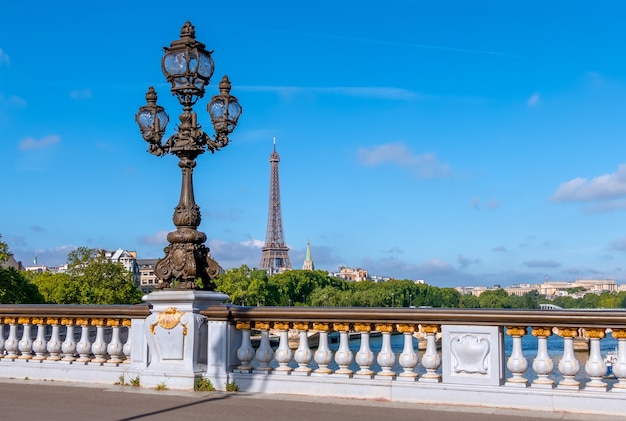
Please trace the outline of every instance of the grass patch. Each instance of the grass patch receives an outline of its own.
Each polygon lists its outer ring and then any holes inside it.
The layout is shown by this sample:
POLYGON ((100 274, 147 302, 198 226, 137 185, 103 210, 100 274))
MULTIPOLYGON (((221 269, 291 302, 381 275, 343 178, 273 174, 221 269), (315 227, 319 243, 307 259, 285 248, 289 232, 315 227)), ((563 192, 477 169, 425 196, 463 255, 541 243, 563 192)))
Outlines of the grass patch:
POLYGON ((237 392, 239 391, 239 387, 233 380, 232 382, 228 382, 225 384, 226 388, 226 391, 231 392, 237 392))
POLYGON ((194 385, 194 391, 202 391, 200 392, 214 391, 216 390, 211 381, 207 378, 202 378, 197 380, 194 385))

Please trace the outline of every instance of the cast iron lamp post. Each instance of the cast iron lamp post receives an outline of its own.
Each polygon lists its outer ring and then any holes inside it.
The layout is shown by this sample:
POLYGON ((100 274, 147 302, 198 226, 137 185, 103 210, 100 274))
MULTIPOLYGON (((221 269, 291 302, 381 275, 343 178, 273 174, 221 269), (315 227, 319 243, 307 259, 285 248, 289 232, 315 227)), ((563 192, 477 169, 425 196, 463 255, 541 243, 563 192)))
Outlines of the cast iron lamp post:
POLYGON ((174 211, 173 220, 176 230, 166 235, 169 243, 164 250, 166 256, 158 260, 155 266, 155 275, 159 280, 158 289, 169 287, 185 289, 214 289, 213 279, 219 274, 219 264, 211 257, 209 248, 204 245, 207 238, 205 234, 196 230, 201 221, 200 210, 194 199, 192 175, 196 157, 208 150, 213 153, 230 143, 228 136, 234 129, 242 110, 236 98, 230 95, 231 83, 226 75, 219 84, 220 93, 214 96, 207 106, 215 131, 214 139, 205 133, 197 122, 197 113, 191 108, 204 94, 214 70, 212 51, 207 51, 204 44, 196 41, 194 26, 187 21, 181 29, 180 39, 173 41, 170 47, 164 47, 165 53, 161 62, 162 70, 171 87, 172 94, 176 96, 183 108, 183 113, 179 116, 180 122, 175 133, 162 144, 162 140, 169 118, 163 107, 156 104, 157 95, 153 87, 149 87, 146 97, 147 105, 141 106, 135 118, 144 140, 148 142, 150 154, 161 156, 169 153, 177 156, 182 173, 182 184, 179 202, 174 211))

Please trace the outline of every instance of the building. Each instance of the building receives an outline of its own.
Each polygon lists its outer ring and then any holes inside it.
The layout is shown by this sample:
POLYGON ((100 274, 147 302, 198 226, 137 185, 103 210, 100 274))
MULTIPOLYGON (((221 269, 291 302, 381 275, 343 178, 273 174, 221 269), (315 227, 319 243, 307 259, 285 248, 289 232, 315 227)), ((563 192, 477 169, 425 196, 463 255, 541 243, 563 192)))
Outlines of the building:
POLYGON ((158 259, 137 259, 137 264, 139 269, 139 273, 140 279, 139 286, 142 292, 148 293, 154 290, 158 284, 158 280, 154 272, 154 268, 158 259))
POLYGON ((357 282, 364 281, 369 279, 367 270, 359 268, 352 268, 341 266, 338 272, 330 273, 331 276, 343 279, 349 281, 357 282))
POLYGON ((302 268, 302 270, 308 270, 312 271, 315 270, 314 265, 314 263, 311 257, 310 241, 307 241, 307 246, 305 258, 302 268))
POLYGON ((0 263, 0 267, 5 268, 12 268, 19 271, 21 270, 25 270, 25 269, 21 261, 17 261, 12 254, 10 255, 9 255, 8 259, 0 263))
POLYGON ((115 263, 119 263, 123 265, 126 270, 132 274, 133 281, 135 285, 140 286, 140 274, 135 251, 128 251, 119 249, 114 251, 104 250, 100 250, 102 257, 115 263))

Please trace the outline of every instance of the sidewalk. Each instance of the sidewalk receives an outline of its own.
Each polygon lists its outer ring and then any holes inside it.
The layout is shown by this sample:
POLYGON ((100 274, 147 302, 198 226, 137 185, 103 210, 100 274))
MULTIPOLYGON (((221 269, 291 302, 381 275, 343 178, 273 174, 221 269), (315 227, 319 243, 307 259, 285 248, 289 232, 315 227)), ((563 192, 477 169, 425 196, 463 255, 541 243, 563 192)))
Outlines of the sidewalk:
POLYGON ((84 385, 26 380, 0 380, 0 411, 3 419, 61 421, 74 420, 105 421, 157 420, 219 420, 238 421, 263 420, 280 421, 323 420, 328 421, 357 420, 362 421, 377 420, 412 421, 419 419, 434 421, 498 421, 505 418, 509 421, 575 420, 614 421, 624 418, 592 415, 552 413, 493 409, 407 404, 393 404, 386 402, 300 397, 279 397, 268 395, 216 392, 188 392, 147 390, 128 386, 84 385))

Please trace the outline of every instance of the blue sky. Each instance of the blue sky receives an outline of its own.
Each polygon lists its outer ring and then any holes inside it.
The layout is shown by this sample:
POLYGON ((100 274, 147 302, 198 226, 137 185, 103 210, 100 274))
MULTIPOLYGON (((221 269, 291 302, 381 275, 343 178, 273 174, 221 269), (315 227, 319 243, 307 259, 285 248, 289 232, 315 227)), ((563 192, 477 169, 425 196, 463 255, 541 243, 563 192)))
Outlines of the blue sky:
POLYGON ((285 234, 294 267, 301 267, 308 239, 317 269, 334 270, 340 265, 366 268, 371 274, 423 280, 437 286, 508 284, 607 277, 626 283, 626 34, 624 2, 425 2, 392 0, 385 2, 290 1, 192 2, 185 8, 157 0, 151 3, 127 2, 6 2, 0 15, 0 173, 3 179, 0 232, 17 258, 27 264, 63 264, 68 252, 79 246, 136 250, 140 258, 161 257, 181 184, 176 158, 150 156, 133 118, 151 84, 170 117, 169 136, 181 109, 160 72, 161 49, 177 37, 186 19, 194 23, 197 38, 213 51, 216 69, 205 98, 196 105, 201 125, 210 130, 206 104, 222 75, 227 73, 244 111, 230 144, 220 152, 200 156, 194 175, 196 200, 202 211, 202 225, 214 258, 225 268, 259 264, 266 229, 272 137, 277 137, 285 234))

